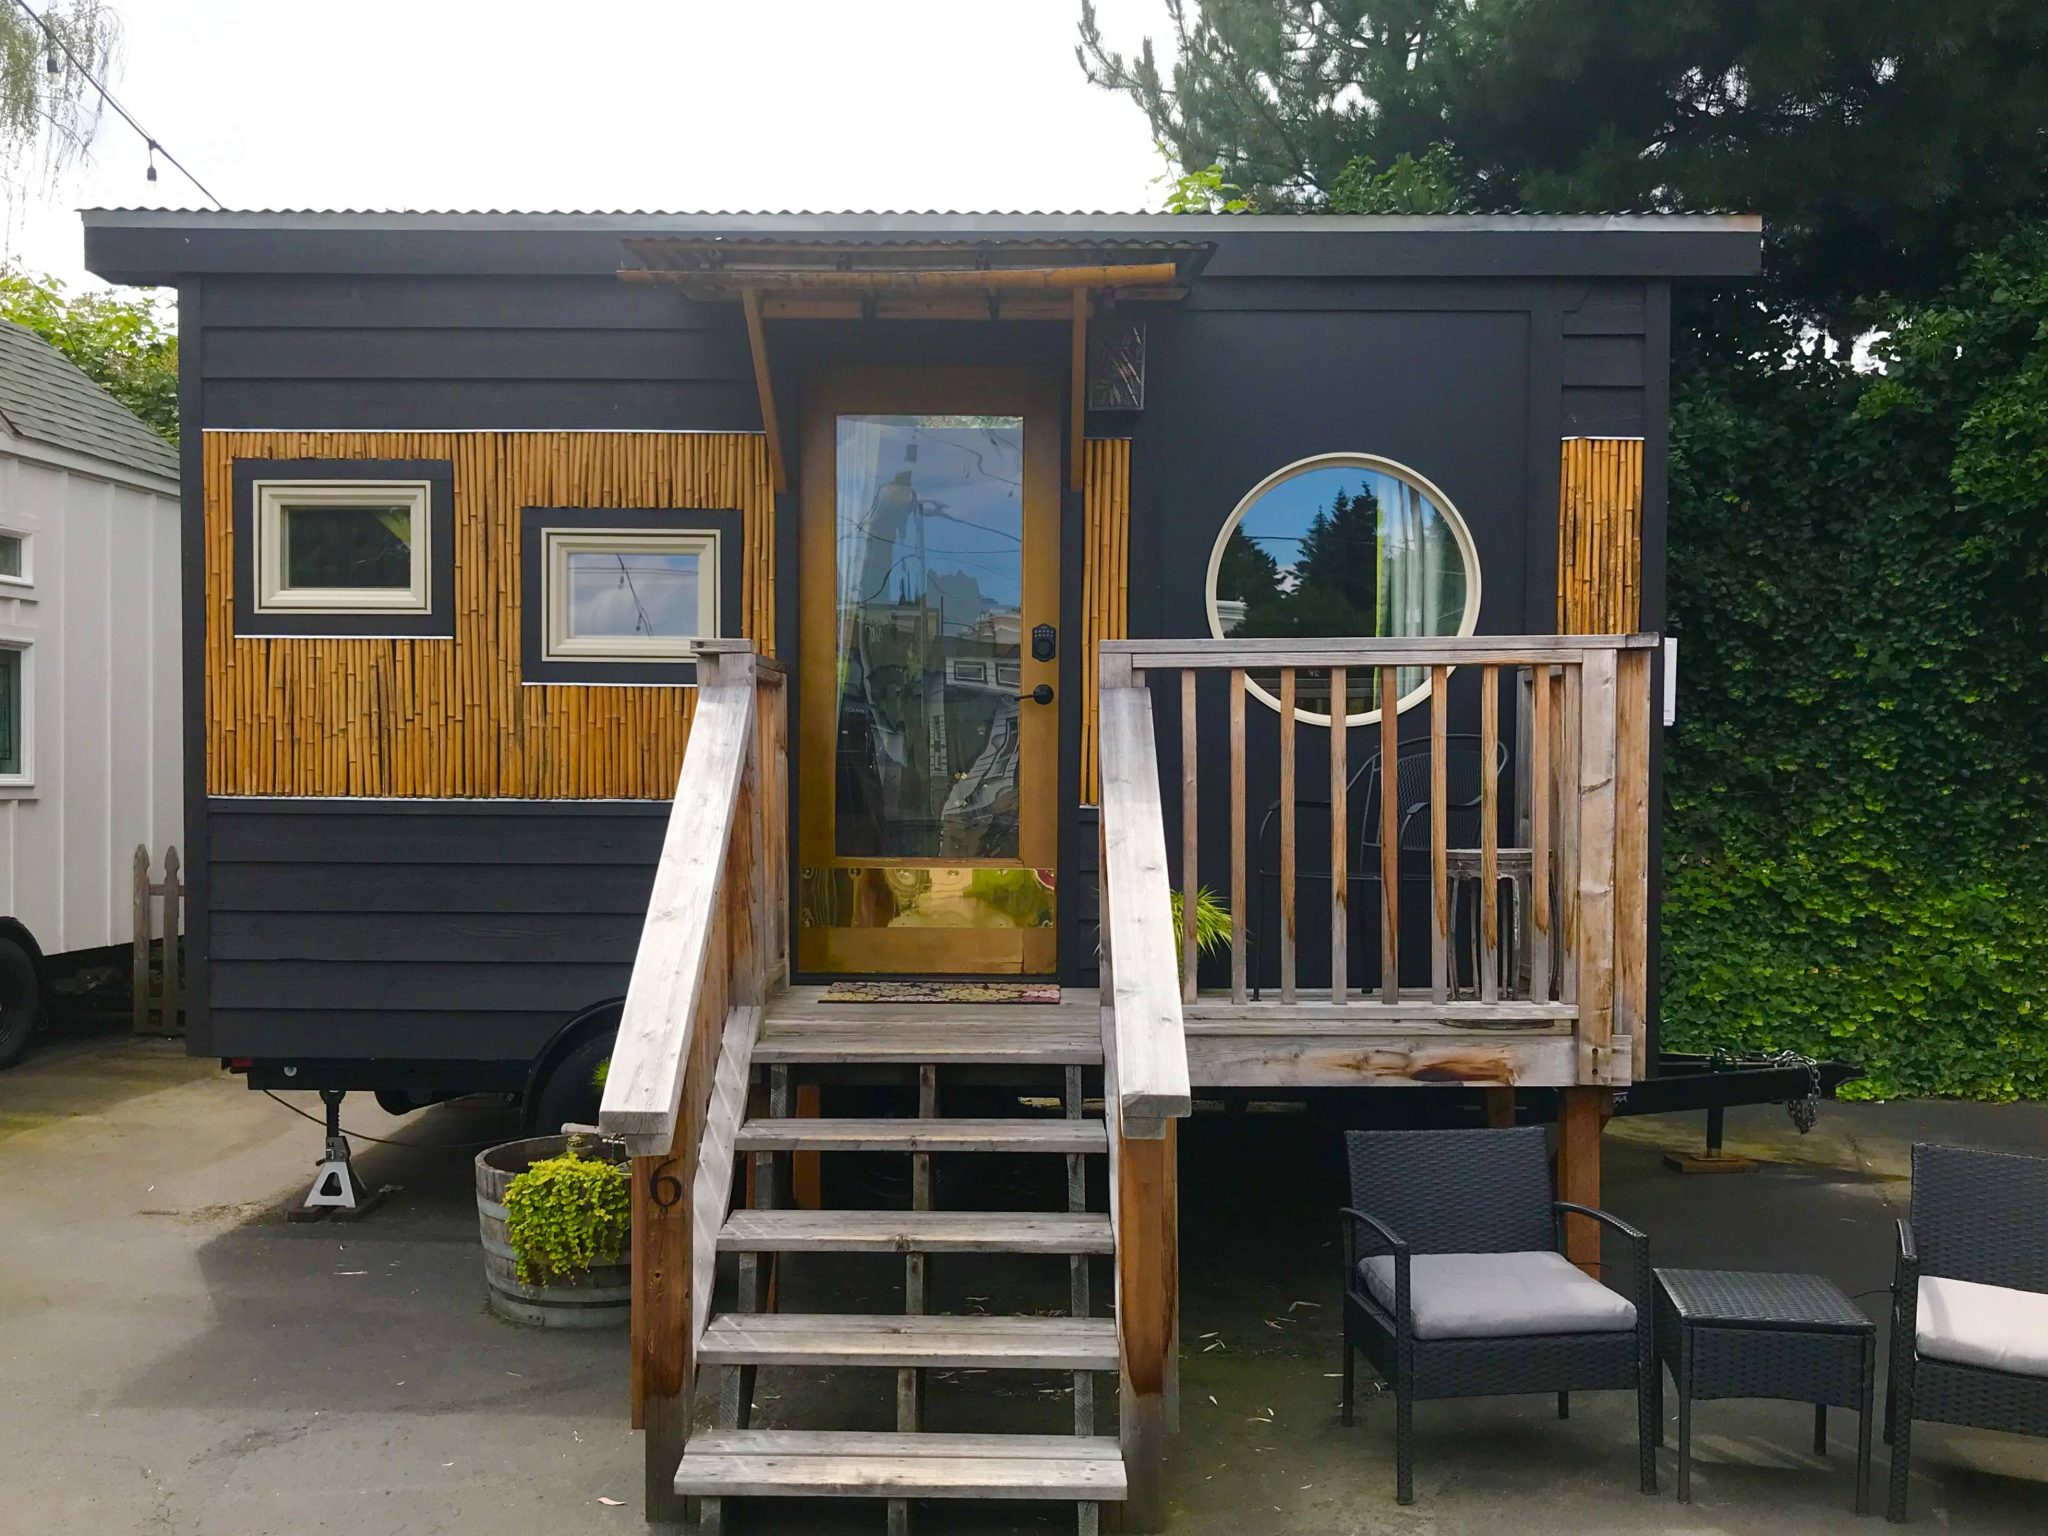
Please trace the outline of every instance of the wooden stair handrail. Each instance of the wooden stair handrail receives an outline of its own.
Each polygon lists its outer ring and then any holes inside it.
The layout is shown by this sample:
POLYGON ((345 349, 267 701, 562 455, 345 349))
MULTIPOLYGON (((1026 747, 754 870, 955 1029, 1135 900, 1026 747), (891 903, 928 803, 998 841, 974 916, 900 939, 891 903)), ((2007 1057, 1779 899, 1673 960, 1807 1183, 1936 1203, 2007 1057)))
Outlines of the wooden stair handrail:
POLYGON ((1101 783, 1100 808, 1104 846, 1102 921, 1106 1049, 1113 1061, 1122 1135, 1145 1139, 1163 1136, 1166 1121, 1189 1114, 1191 1098, 1182 1016, 1180 939, 1174 928, 1150 693, 1126 666, 1105 657, 1099 698, 1101 783))
POLYGON ((662 1155, 672 1149, 683 1097, 685 1075, 713 941, 728 848, 754 733, 756 689, 752 666, 721 667, 722 658, 706 656, 699 665, 716 673, 701 686, 604 1089, 598 1124, 605 1135, 620 1137, 635 1156, 662 1155))

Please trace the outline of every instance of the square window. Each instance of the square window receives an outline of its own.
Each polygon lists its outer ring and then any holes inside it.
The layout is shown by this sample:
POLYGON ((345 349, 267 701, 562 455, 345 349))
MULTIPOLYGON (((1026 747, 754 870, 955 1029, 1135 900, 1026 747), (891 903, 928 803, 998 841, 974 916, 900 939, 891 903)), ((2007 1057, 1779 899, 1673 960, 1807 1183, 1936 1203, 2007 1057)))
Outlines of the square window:
POLYGON ((25 780, 27 776, 27 755, 26 650, 20 647, 0 647, 0 782, 25 780))
POLYGON ((27 578, 26 551, 26 538, 18 533, 0 532, 0 579, 24 582, 27 578))
POLYGON ((430 610, 432 492, 428 481, 258 481, 253 488, 257 612, 291 613, 424 614, 430 610))
POLYGON ((546 661, 676 662, 693 659, 698 638, 719 635, 720 534, 716 531, 666 532, 546 529, 545 533, 546 661))

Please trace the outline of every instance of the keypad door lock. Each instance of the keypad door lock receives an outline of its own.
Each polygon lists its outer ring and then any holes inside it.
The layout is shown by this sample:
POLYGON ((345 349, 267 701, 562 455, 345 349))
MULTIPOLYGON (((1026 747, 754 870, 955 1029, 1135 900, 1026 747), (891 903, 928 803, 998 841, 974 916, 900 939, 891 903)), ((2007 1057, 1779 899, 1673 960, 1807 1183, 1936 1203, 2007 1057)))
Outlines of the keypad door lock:
POLYGON ((1033 660, 1041 663, 1053 661, 1057 653, 1057 632, 1054 626, 1047 624, 1039 624, 1031 631, 1031 653, 1033 660))

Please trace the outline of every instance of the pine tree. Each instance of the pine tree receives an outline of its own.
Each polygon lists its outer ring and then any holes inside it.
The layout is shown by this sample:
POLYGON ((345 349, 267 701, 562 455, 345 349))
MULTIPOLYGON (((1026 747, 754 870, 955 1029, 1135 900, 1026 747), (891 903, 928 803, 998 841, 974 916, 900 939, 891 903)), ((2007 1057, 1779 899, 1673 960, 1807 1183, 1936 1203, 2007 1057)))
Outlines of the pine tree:
POLYGON ((1378 632, 1378 586, 1380 581, 1379 508, 1376 494, 1364 488, 1354 497, 1339 487, 1327 509, 1314 515, 1303 538, 1291 602, 1301 633, 1315 635, 1370 635, 1378 632))
POLYGON ((1079 59, 1092 81, 1130 97, 1184 169, 1215 167, 1264 207, 1340 207, 1339 184, 1361 156, 1373 173, 1361 190, 1375 211, 1419 211, 1441 189, 1439 206, 1550 211, 1737 208, 1764 214, 1773 295, 1784 308, 1844 331, 1846 309, 1877 294, 1922 298, 1950 283, 1964 253, 2013 223, 2048 215, 2048 5, 1992 0, 1812 0, 1762 5, 1746 0, 1645 4, 1640 0, 1168 0, 1171 57, 1163 60, 1149 37, 1134 56, 1112 49, 1088 0, 1081 0, 1079 59), (1411 174, 1441 144, 1448 188, 1411 174))

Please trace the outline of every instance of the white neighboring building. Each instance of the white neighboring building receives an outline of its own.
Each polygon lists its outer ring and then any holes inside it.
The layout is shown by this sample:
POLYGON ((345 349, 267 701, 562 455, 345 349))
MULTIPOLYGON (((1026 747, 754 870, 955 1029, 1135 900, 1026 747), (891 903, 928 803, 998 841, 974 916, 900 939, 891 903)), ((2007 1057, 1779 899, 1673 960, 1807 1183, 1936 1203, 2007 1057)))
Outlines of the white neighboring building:
POLYGON ((132 860, 139 843, 157 859, 180 838, 182 781, 178 452, 34 333, 0 320, 0 1066, 23 1013, 17 949, 44 957, 129 943, 132 937, 132 860))

